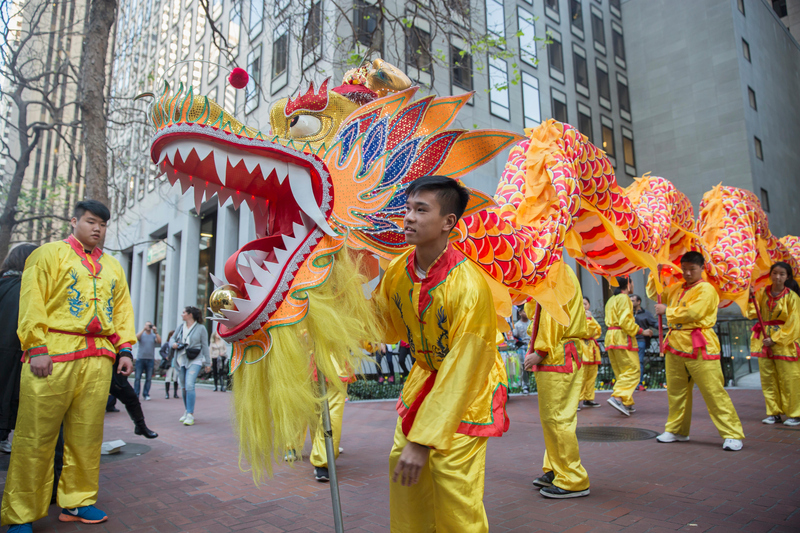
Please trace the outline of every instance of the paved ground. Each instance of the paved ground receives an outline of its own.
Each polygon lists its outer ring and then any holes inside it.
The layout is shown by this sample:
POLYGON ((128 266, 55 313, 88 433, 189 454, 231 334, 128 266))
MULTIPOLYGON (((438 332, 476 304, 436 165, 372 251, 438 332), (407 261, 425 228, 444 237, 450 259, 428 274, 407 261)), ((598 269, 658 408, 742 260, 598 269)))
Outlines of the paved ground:
MULTIPOLYGON (((591 478, 591 497, 561 501, 544 500, 531 486, 531 480, 540 473, 543 440, 537 414, 537 396, 515 397, 510 401, 511 431, 501 439, 490 439, 485 501, 492 532, 616 532, 716 531, 800 532, 800 431, 762 425, 763 400, 758 390, 731 390, 731 394, 744 424, 747 438, 743 452, 725 452, 700 400, 695 401, 692 442, 660 445, 654 440, 614 443, 581 442, 582 460, 591 478)), ((204 389, 198 391, 197 425, 185 428, 176 421, 183 411, 181 400, 165 400, 157 393, 145 406, 148 424, 162 435, 152 442, 136 436, 124 412, 107 415, 105 437, 152 445, 152 450, 141 456, 102 465, 99 506, 112 516, 108 522, 98 526, 79 526, 57 522, 58 507, 52 506, 50 516, 36 524, 35 531, 158 532, 197 531, 322 532, 333 531, 328 485, 317 483, 307 462, 292 469, 280 466, 272 480, 256 488, 249 474, 238 469, 236 444, 229 425, 229 395, 204 389)), ((363 532, 388 531, 388 457, 395 420, 392 402, 361 402, 345 407, 344 453, 339 460, 342 499, 347 530, 363 532)), ((667 409, 664 390, 636 394, 638 413, 626 420, 605 404, 606 394, 598 395, 605 407, 579 412, 579 426, 626 426, 662 431, 667 409)))

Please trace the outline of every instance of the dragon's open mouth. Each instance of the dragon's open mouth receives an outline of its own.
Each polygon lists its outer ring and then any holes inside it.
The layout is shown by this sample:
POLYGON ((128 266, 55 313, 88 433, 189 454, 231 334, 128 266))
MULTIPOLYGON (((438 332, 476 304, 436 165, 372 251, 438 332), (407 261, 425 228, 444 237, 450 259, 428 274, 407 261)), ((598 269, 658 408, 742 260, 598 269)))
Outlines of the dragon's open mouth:
MULTIPOLYGON (((333 206, 331 178, 324 164, 317 156, 283 146, 277 139, 271 141, 253 140, 203 125, 182 124, 161 129, 152 143, 151 156, 172 183, 179 181, 184 192, 193 186, 198 213, 205 196, 208 200, 216 193, 221 206, 230 198, 236 208, 246 201, 254 215, 257 239, 245 245, 226 262, 225 273, 228 283, 235 286, 243 297, 233 299, 237 310, 222 310, 224 316, 215 318, 220 322, 219 333, 229 341, 241 340, 261 327, 275 311, 289 289, 296 271, 325 233, 336 235, 327 222, 333 206)), ((215 284, 223 284, 215 276, 215 284)))

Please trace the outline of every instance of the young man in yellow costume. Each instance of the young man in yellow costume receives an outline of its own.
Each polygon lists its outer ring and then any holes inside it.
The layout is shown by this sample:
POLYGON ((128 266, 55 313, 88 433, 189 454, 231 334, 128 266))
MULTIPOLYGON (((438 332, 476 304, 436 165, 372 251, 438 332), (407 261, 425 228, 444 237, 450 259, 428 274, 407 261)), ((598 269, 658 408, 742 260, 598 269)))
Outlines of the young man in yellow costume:
POLYGON ((583 380, 581 369, 581 352, 584 338, 588 337, 588 331, 582 294, 578 280, 571 268, 565 264, 560 267, 565 269, 575 288, 575 294, 563 308, 569 318, 569 325, 565 326, 558 323, 534 301, 525 304, 526 312, 531 318, 531 343, 525 358, 525 369, 534 372, 537 386, 539 411, 546 448, 543 461, 543 475, 532 482, 540 489, 540 494, 549 498, 571 498, 589 495, 589 478, 581 463, 576 433, 577 411, 583 380))
POLYGON ((18 332, 24 354, 20 388, 20 408, 2 505, 2 525, 10 525, 8 532, 32 532, 32 522, 46 516, 52 493, 54 453, 62 422, 64 429, 64 462, 57 495, 58 505, 63 508, 58 520, 97 523, 107 521, 107 515, 95 507, 99 486, 99 470, 105 408, 114 361, 120 356, 119 372, 128 375, 133 370, 130 348, 136 341, 132 308, 124 271, 117 260, 105 254, 98 246, 103 241, 110 213, 102 203, 90 200, 77 203, 71 223, 74 231, 66 240, 45 244, 31 254, 22 275, 18 332))
MULTIPOLYGON (((702 278, 704 259, 700 253, 692 251, 682 255, 681 264, 684 281, 672 284, 664 291, 663 303, 655 305, 656 315, 665 315, 671 328, 664 341, 666 374, 669 408, 669 414, 664 433, 657 437, 658 441, 664 443, 688 441, 691 423, 693 386, 697 385, 704 399, 711 418, 724 442, 723 449, 730 451, 741 450, 744 436, 741 423, 724 385, 724 381, 720 361, 721 351, 718 338, 713 328, 716 322, 719 297, 714 287, 702 278)), ((651 273, 647 288, 648 297, 656 300, 655 281, 651 273)))
POLYGON ((616 379, 612 395, 607 402, 625 416, 629 416, 635 412, 633 394, 639 383, 640 375, 640 364, 638 354, 638 346, 636 335, 650 332, 639 327, 634 319, 633 306, 629 295, 633 293, 633 282, 628 278, 617 277, 618 287, 615 291, 615 295, 608 299, 605 308, 605 322, 607 329, 605 340, 605 345, 614 374, 616 379))
POLYGON ((449 234, 468 205, 469 191, 452 179, 441 176, 425 176, 408 185, 404 230, 406 241, 415 247, 392 261, 375 293, 376 303, 386 322, 386 342, 407 341, 415 361, 397 404, 398 418, 390 460, 390 497, 391 531, 395 533, 457 532, 476 533, 489 531, 483 499, 487 437, 500 436, 509 428, 506 413, 507 388, 504 365, 496 346, 496 313, 490 288, 478 268, 449 244, 449 234))
MULTIPOLYGON (((590 309, 590 300, 584 296, 583 303, 586 318, 588 335, 582 341, 582 385, 580 397, 583 407, 601 407, 601 404, 595 402, 595 390, 598 367, 601 363, 601 355, 600 348, 597 342, 602 333, 602 329, 599 323, 594 319, 590 309)), ((580 403, 578 409, 582 409, 580 403)))
MULTIPOLYGON (((754 295, 767 331, 762 331, 761 325, 757 323, 754 327, 751 339, 751 354, 759 359, 759 370, 766 407, 767 416, 762 422, 766 424, 781 423, 781 414, 789 417, 783 424, 789 426, 800 426, 800 295, 800 289, 793 278, 791 265, 779 261, 770 268, 771 285, 760 290, 754 295)), ((751 299, 748 312, 749 318, 757 319, 756 309, 751 299)))

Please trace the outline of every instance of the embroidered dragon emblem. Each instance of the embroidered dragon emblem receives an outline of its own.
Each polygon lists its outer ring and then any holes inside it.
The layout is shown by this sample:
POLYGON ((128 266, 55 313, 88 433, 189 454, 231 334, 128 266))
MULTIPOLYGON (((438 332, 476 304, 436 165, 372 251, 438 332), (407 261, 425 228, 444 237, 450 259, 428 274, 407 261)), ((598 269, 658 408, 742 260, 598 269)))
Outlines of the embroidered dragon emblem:
POLYGON ((67 300, 70 310, 70 312, 74 317, 79 318, 89 306, 89 304, 82 295, 76 286, 78 282, 78 275, 76 269, 70 269, 69 274, 73 281, 68 287, 67 296, 67 300))
POLYGON ((113 279, 111 287, 111 295, 108 299, 106 303, 105 311, 107 318, 109 322, 113 322, 114 298, 114 293, 116 286, 117 281, 113 279))

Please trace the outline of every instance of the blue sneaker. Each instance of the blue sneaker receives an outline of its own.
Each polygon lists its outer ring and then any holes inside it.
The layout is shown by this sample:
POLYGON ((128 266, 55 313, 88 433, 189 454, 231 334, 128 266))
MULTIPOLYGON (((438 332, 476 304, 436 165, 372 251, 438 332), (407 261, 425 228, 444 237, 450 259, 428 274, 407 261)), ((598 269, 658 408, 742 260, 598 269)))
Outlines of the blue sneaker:
POLYGON ((28 524, 9 525, 7 532, 10 533, 32 533, 32 523, 27 523, 28 524))
POLYGON ((59 520, 63 522, 80 522, 88 524, 94 524, 101 523, 107 520, 108 518, 107 514, 92 505, 81 507, 73 509, 63 509, 61 514, 59 516, 59 520))

